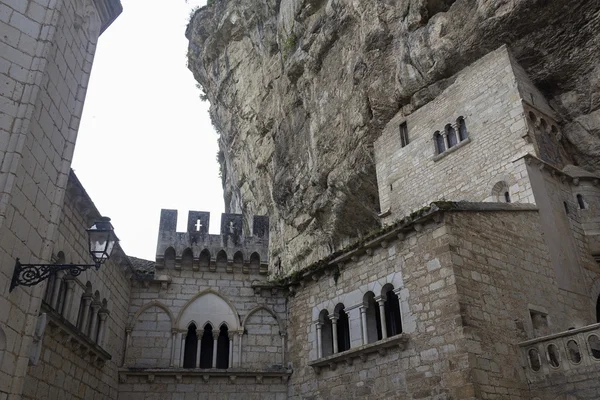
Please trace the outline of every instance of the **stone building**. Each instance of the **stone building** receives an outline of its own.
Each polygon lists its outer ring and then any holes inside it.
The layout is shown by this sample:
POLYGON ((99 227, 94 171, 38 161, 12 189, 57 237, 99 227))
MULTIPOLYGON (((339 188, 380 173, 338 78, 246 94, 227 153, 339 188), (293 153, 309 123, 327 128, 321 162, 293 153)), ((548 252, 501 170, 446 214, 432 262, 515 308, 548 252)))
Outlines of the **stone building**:
POLYGON ((600 186, 600 176, 577 167, 564 150, 559 118, 504 46, 457 73, 435 99, 410 113, 400 112, 383 129, 374 147, 382 227, 290 275, 280 273, 280 260, 269 255, 269 226, 278 223, 263 216, 223 214, 219 235, 209 234, 210 214, 191 210, 184 232, 176 232, 177 210, 162 210, 155 260, 144 260, 126 255, 118 246, 106 266, 77 275, 57 274, 40 286, 9 288, 16 257, 25 262, 88 263, 86 229, 101 215, 69 167, 96 40, 121 10, 118 1, 100 0, 4 0, 0 2, 2 100, 1 131, 5 139, 0 174, 0 399, 250 399, 355 398, 378 399, 600 399, 600 186))

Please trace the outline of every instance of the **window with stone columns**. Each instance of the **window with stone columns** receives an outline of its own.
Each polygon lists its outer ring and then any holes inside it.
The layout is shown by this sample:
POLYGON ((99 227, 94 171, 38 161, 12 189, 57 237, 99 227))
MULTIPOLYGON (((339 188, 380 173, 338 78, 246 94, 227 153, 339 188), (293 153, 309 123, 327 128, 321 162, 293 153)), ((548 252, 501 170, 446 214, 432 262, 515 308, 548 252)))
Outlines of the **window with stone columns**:
POLYGON ((334 352, 333 328, 328 310, 322 310, 319 316, 319 319, 317 323, 317 340, 318 358, 325 357, 333 354, 334 352))
POLYGON ((455 129, 451 124, 447 124, 445 127, 445 132, 447 140, 448 148, 449 149, 456 145, 458 142, 455 129))
POLYGON ((375 299, 375 295, 371 290, 363 296, 363 304, 361 308, 361 320, 363 332, 363 344, 372 343, 382 339, 381 324, 381 320, 379 311, 379 307, 375 299))
POLYGON ((345 310, 344 305, 340 303, 336 306, 332 320, 332 324, 334 325, 334 339, 337 343, 337 350, 334 345, 334 353, 342 352, 350 349, 350 329, 348 315, 345 310))
POLYGON ((397 293, 395 293, 393 285, 387 283, 382 290, 382 298, 385 299, 384 308, 387 336, 390 337, 402 333, 402 327, 401 314, 399 300, 397 293))

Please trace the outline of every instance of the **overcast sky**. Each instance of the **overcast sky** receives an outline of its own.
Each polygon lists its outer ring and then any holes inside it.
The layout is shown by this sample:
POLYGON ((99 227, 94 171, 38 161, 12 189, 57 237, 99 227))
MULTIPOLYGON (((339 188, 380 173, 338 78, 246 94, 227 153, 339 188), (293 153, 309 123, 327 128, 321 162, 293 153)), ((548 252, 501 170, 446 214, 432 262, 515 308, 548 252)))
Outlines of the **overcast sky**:
POLYGON ((100 37, 75 150, 73 168, 93 201, 102 214, 111 217, 122 246, 128 255, 154 260, 161 208, 177 209, 179 213, 178 231, 184 231, 188 210, 211 211, 211 233, 218 233, 220 217, 223 207, 222 191, 216 162, 217 136, 212 127, 208 113, 208 102, 201 102, 192 74, 186 67, 187 41, 184 34, 190 11, 195 6, 205 4, 205 0, 168 0, 121 0, 124 10, 122 14, 100 37))

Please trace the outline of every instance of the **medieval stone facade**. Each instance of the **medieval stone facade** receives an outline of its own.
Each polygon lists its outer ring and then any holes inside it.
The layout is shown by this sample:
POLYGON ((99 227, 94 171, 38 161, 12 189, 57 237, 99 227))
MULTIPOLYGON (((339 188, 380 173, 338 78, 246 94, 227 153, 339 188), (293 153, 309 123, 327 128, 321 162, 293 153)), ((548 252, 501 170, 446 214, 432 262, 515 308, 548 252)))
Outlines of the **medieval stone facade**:
POLYGON ((86 263, 89 257, 85 229, 101 215, 69 167, 96 39, 121 10, 117 1, 56 0, 0 1, 2 39, 2 134, 7 138, 0 175, 0 399, 305 399, 600 399, 600 266, 600 176, 576 167, 563 150, 559 119, 504 46, 462 70, 435 99, 407 115, 400 113, 386 125, 374 147, 380 202, 381 228, 331 253, 318 262, 287 276, 280 273, 279 259, 269 257, 269 218, 223 213, 219 235, 209 234, 210 214, 189 211, 186 232, 177 232, 177 210, 162 210, 154 261, 127 256, 119 247, 101 270, 89 270, 77 276, 57 274, 40 286, 9 288, 16 257, 26 262, 86 263))

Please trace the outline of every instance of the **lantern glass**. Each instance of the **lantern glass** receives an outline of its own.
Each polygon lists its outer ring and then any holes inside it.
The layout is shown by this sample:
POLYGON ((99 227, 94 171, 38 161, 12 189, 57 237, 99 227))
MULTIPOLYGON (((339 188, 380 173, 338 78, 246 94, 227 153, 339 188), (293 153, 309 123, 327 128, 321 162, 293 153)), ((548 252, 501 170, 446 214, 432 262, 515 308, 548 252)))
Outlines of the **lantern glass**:
POLYGON ((106 261, 110 256, 118 239, 114 233, 114 228, 110 222, 110 218, 103 217, 100 221, 96 222, 91 228, 87 230, 89 235, 89 247, 90 253, 95 263, 98 267, 106 261))

